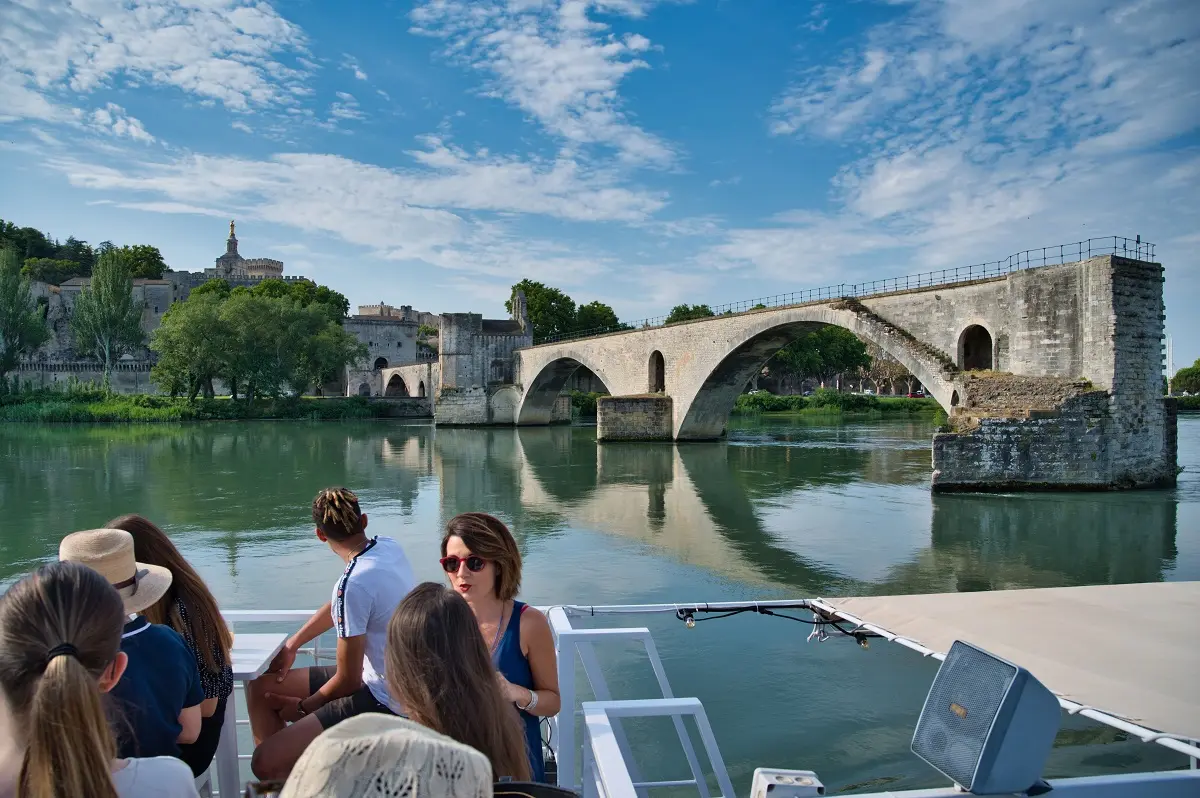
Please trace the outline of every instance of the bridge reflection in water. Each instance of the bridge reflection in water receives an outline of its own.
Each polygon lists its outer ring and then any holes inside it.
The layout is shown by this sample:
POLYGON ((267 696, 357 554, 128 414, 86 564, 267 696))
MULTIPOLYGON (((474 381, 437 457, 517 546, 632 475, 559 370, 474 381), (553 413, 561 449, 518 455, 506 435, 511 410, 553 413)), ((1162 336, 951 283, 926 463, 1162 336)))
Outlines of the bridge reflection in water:
MULTIPOLYGON (((357 489, 384 532, 393 524, 416 524, 421 546, 435 545, 441 520, 463 510, 485 509, 508 518, 531 556, 548 540, 578 529, 639 545, 685 567, 695 567, 761 595, 929 592, 1195 578, 1200 574, 1175 574, 1178 502, 1195 516, 1186 481, 1175 491, 956 496, 928 493, 929 426, 921 423, 816 424, 795 420, 741 422, 726 443, 596 445, 593 429, 582 427, 460 429, 413 425, 241 424, 106 428, 8 426, 0 436, 0 495, 11 518, 0 538, 0 580, 6 580, 53 552, 60 536, 136 508, 186 540, 195 535, 211 558, 214 545, 223 549, 228 576, 236 583, 240 549, 276 545, 310 534, 305 509, 316 486, 344 483, 357 489)), ((1187 425, 1181 431, 1181 450, 1200 437, 1187 425)))
POLYGON ((707 569, 733 581, 762 588, 766 593, 839 595, 961 591, 1163 580, 1175 564, 1177 504, 1171 492, 931 496, 923 481, 928 467, 927 428, 909 425, 735 430, 729 443, 596 445, 592 429, 574 427, 479 430, 437 429, 432 455, 445 518, 464 510, 485 508, 509 518, 528 547, 536 548, 538 538, 575 527, 644 544, 681 564, 707 569))

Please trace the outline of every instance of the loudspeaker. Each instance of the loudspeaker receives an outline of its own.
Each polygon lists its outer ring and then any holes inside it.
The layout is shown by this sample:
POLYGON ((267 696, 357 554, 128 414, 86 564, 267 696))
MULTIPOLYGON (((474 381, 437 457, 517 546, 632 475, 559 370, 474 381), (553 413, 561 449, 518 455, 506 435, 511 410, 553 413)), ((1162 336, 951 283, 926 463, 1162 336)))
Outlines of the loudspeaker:
POLYGON ((955 641, 938 671, 926 699, 914 733, 911 751, 963 788, 979 796, 1027 791, 1039 781, 1060 724, 1060 707, 1054 695, 1025 669, 962 641, 955 641))

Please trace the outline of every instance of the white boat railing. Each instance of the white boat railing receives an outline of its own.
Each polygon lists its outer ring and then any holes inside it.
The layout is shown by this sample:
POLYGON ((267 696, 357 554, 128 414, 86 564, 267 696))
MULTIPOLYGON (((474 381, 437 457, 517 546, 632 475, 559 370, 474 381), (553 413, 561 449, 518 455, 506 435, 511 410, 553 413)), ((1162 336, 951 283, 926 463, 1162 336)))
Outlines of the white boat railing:
MULTIPOLYGON (((561 708, 554 730, 558 743, 556 750, 558 785, 577 790, 588 785, 588 767, 583 768, 583 785, 576 780, 576 755, 582 749, 575 741, 575 716, 584 714, 586 706, 605 706, 620 707, 604 723, 632 778, 636 794, 642 798, 654 787, 695 785, 702 798, 712 798, 706 780, 683 720, 684 715, 692 715, 707 728, 707 719, 696 698, 675 699, 652 636, 646 627, 575 630, 564 607, 550 608, 548 616, 555 637, 561 708), (636 715, 629 708, 636 704, 642 707, 646 716, 670 716, 692 773, 691 781, 649 782, 640 778, 636 762, 619 718, 636 715), (631 641, 643 644, 662 698, 647 702, 614 702, 594 649, 595 644, 606 644, 631 641), (596 702, 576 709, 575 656, 580 660, 596 702)), ((732 798, 728 777, 714 739, 705 738, 705 743, 716 778, 727 798, 732 798)), ((585 758, 590 747, 582 746, 585 758)))

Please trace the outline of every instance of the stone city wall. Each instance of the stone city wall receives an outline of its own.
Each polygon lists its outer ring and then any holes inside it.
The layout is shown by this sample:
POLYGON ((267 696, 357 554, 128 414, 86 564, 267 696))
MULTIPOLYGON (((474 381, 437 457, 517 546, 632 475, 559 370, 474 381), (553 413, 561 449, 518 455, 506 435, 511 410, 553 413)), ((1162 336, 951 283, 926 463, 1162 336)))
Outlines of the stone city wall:
POLYGON ((652 394, 639 396, 599 397, 597 401, 597 441, 651 441, 655 440, 672 441, 672 397, 652 394))

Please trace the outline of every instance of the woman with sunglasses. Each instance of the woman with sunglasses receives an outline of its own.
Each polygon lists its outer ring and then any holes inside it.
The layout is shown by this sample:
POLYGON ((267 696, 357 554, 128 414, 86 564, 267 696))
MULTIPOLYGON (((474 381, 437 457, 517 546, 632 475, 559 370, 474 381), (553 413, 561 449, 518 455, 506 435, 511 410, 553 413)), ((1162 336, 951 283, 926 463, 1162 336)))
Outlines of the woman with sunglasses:
POLYGON ((516 599, 521 579, 521 556, 513 536, 502 522, 491 515, 473 512, 460 514, 449 521, 441 545, 441 563, 453 590, 464 598, 473 612, 498 674, 503 694, 518 708, 524 727, 532 774, 536 781, 545 781, 539 718, 559 713, 560 700, 555 649, 549 623, 544 614, 516 599))

